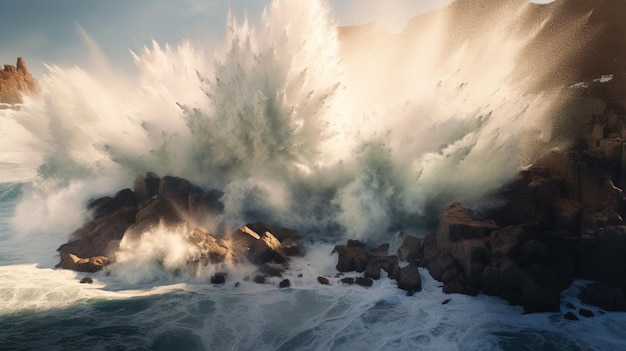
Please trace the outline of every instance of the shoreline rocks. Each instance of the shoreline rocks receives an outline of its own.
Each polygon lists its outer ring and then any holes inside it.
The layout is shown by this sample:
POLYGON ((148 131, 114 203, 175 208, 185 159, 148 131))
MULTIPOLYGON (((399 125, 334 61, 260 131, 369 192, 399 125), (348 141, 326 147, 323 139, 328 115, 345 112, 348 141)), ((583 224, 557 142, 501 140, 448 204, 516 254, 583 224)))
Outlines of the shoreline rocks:
MULTIPOLYGON (((162 227, 185 232, 180 233, 196 254, 188 259, 190 264, 201 267, 226 262, 237 262, 245 260, 259 267, 259 275, 264 276, 272 276, 271 271, 284 271, 288 265, 291 256, 303 256, 305 251, 296 231, 285 228, 275 228, 263 223, 248 223, 229 233, 212 234, 205 229, 204 225, 215 227, 217 217, 223 210, 223 205, 219 200, 223 193, 217 190, 205 191, 196 187, 184 178, 168 176, 161 178, 152 173, 147 173, 145 177, 139 178, 135 183, 134 190, 124 189, 118 192, 112 197, 104 197, 91 201, 87 206, 92 212, 92 219, 72 233, 69 241, 58 248, 60 260, 56 268, 87 272, 97 272, 113 262, 122 240, 141 240, 144 235, 150 235, 155 230, 162 227)), ((215 275, 212 279, 219 283, 225 281, 226 277, 215 275)))

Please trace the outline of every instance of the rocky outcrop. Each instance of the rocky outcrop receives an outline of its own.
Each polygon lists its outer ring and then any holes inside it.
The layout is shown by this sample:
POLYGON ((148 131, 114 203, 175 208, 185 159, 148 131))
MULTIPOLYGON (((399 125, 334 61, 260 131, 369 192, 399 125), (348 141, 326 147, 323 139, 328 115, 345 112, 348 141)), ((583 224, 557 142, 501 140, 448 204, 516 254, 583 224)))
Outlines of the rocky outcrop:
MULTIPOLYGON (((58 248, 60 260, 56 267, 86 272, 94 272, 102 269, 113 262, 121 240, 141 240, 144 235, 149 235, 159 227, 186 229, 181 234, 189 245, 195 248, 196 256, 189 258, 189 265, 207 266, 224 262, 237 262, 245 260, 260 267, 258 272, 262 276, 271 275, 265 265, 272 264, 286 266, 290 256, 304 255, 304 248, 300 242, 297 232, 286 228, 274 228, 264 223, 253 223, 247 224, 230 233, 211 234, 204 228, 209 225, 215 228, 216 218, 223 210, 223 205, 219 200, 223 193, 217 190, 204 191, 183 178, 168 176, 161 178, 151 172, 135 181, 134 190, 124 188, 112 197, 103 197, 90 202, 87 207, 92 213, 92 219, 72 234, 68 243, 62 245, 58 248)), ((284 267, 277 270, 284 271, 284 267)))
POLYGON ((582 295, 587 302, 612 310, 626 310, 623 302, 626 295, 626 225, 624 221, 626 199, 621 188, 626 167, 622 133, 626 133, 626 117, 600 104, 581 126, 581 136, 574 149, 552 152, 518 175, 516 179, 498 191, 496 196, 504 205, 496 208, 473 213, 459 204, 454 204, 442 214, 437 231, 425 239, 423 264, 435 278, 443 282, 443 291, 475 294, 479 292, 502 297, 514 304, 521 304, 529 312, 558 310, 560 303, 559 294, 576 278, 590 279, 601 284, 585 290, 582 295))
POLYGON ((0 71, 0 108, 5 104, 5 106, 18 104, 22 103, 22 95, 24 94, 31 95, 39 92, 39 86, 37 81, 29 71, 23 59, 19 57, 15 66, 11 65, 4 65, 4 69, 0 71))

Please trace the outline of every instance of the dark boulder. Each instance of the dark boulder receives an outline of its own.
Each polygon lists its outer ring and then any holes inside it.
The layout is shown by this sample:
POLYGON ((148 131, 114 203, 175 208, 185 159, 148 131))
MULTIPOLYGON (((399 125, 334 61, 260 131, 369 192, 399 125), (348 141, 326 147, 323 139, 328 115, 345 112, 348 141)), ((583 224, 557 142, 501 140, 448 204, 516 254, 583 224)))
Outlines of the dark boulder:
POLYGON ((357 277, 355 280, 356 285, 357 285, 365 287, 371 287, 373 284, 373 280, 367 277, 357 277))
POLYGON ((361 245, 355 245, 354 242, 349 242, 348 245, 337 245, 334 250, 338 255, 338 262, 335 268, 340 272, 349 272, 351 271, 364 272, 367 266, 369 259, 369 254, 366 248, 361 245))
POLYGON ((401 260, 407 261, 410 263, 417 263, 419 259, 423 256, 422 248, 420 239, 414 236, 405 234, 403 241, 397 252, 398 258, 401 260))
POLYGON ((324 277, 320 276, 317 279, 318 282, 323 285, 329 285, 330 283, 328 279, 324 277))
POLYGON ((344 284, 351 285, 355 284, 355 279, 351 277, 348 277, 340 279, 340 282, 344 284))
POLYGON ((381 275, 380 272, 381 268, 379 263, 374 261, 375 260, 370 260, 366 267, 364 271, 364 276, 368 278, 370 278, 376 280, 380 279, 381 275))
POLYGON ((412 291, 416 292, 421 290, 421 280, 417 266, 413 264, 409 264, 401 269, 399 275, 397 283, 399 288, 403 290, 412 291))
POLYGON ((226 280, 226 273, 215 273, 215 274, 211 276, 210 280, 212 284, 225 284, 226 280))

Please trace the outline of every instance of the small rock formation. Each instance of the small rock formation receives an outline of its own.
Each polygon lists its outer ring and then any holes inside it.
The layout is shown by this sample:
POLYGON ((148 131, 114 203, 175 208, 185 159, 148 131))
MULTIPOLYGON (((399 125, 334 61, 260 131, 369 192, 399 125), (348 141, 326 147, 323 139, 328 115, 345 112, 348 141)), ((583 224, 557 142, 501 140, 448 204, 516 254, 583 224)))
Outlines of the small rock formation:
POLYGON ((37 81, 28 70, 24 60, 20 57, 18 57, 16 66, 10 65, 4 65, 4 69, 0 71, 0 108, 7 108, 11 105, 20 104, 22 103, 22 94, 33 95, 39 92, 40 89, 37 81))
MULTIPOLYGON (((336 269, 340 272, 348 272, 355 271, 360 273, 364 273, 364 277, 350 278, 342 278, 339 282, 350 285, 355 284, 367 287, 372 286, 373 280, 377 280, 381 278, 381 269, 386 272, 389 278, 397 280, 398 288, 413 292, 421 290, 421 280, 416 265, 411 263, 403 268, 400 268, 397 255, 388 255, 389 244, 384 244, 372 250, 368 250, 365 244, 357 240, 348 240, 347 245, 336 245, 333 252, 337 254, 337 262, 336 269)), ((414 254, 422 250, 413 246, 411 250, 408 245, 401 251, 406 253, 407 257, 418 257, 414 254)), ((419 242, 419 239, 405 234, 405 242, 419 242)))
MULTIPOLYGON (((286 228, 275 229, 264 223, 249 223, 226 235, 214 235, 203 229, 203 225, 212 226, 216 223, 216 218, 223 210, 223 205, 219 200, 223 193, 217 190, 204 191, 183 178, 168 176, 160 178, 151 172, 135 181, 134 190, 126 189, 121 190, 112 197, 103 197, 90 202, 87 207, 92 211, 93 219, 72 233, 68 243, 61 245, 58 249, 61 261, 55 267, 86 272, 97 272, 112 263, 121 240, 140 240, 145 235, 150 235, 151 231, 160 226, 180 228, 185 223, 188 231, 182 234, 188 243, 196 247, 197 256, 191 258, 190 264, 201 266, 220 263, 227 261, 238 262, 241 258, 259 266, 258 275, 264 280, 266 276, 279 276, 286 268, 290 256, 303 255, 304 249, 296 232, 286 228)), ((227 278, 224 273, 216 273, 210 280, 216 284, 223 284, 227 278)))

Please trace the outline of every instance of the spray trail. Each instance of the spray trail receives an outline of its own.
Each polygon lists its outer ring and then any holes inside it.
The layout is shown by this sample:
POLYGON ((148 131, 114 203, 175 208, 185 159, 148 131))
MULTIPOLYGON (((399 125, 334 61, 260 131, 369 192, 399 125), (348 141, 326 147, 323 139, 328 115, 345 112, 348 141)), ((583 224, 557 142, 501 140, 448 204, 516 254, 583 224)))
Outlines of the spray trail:
MULTIPOLYGON (((156 44, 132 55, 140 76, 136 79, 99 74, 78 68, 49 67, 41 97, 27 103, 16 118, 34 139, 33 148, 40 162, 34 191, 50 195, 78 187, 85 191, 75 197, 78 202, 128 186, 136 176, 148 171, 185 177, 204 187, 224 189, 225 221, 263 221, 293 227, 316 238, 341 235, 374 241, 383 239, 396 229, 423 224, 424 218, 454 200, 473 201, 507 181, 520 166, 538 156, 550 140, 549 116, 561 98, 553 91, 539 92, 515 77, 523 51, 542 28, 540 24, 524 31, 514 30, 517 16, 526 14, 532 5, 522 2, 501 7, 489 30, 475 29, 466 41, 455 42, 454 7, 416 20, 400 34, 390 34, 368 27, 338 29, 326 4, 320 1, 298 2, 275 0, 266 8, 257 26, 231 18, 224 46, 211 51, 186 42, 174 47, 156 44)), ((537 75, 549 74, 538 69, 537 75)))

